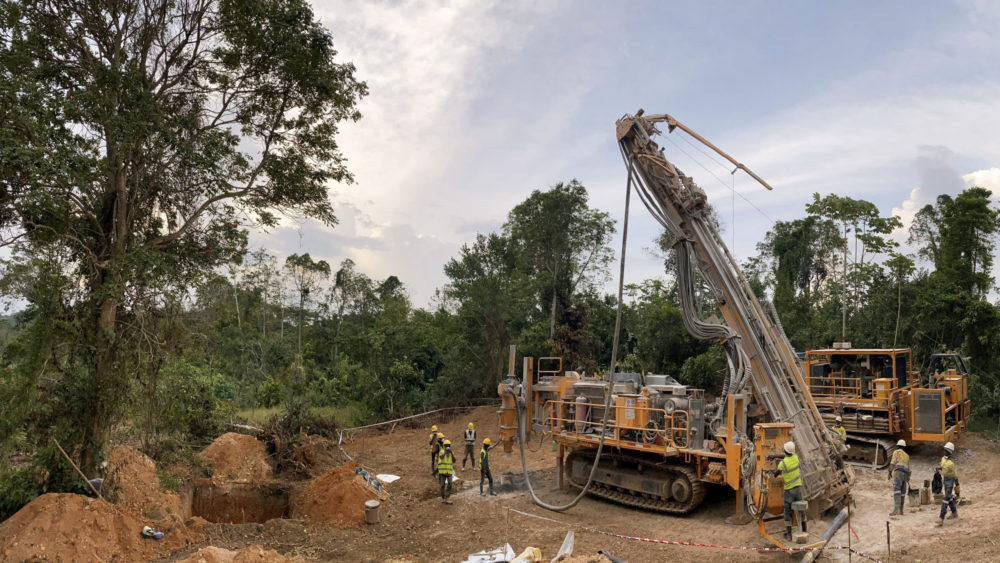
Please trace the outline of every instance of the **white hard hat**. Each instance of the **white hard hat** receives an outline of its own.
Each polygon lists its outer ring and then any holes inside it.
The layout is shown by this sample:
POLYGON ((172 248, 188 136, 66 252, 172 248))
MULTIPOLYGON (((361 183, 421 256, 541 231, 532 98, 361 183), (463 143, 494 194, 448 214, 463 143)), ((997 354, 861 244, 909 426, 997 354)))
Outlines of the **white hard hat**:
POLYGON ((789 454, 794 454, 795 452, 795 446, 794 442, 790 441, 784 443, 784 451, 789 454))
POLYGON ((838 415, 835 419, 836 422, 842 422, 842 417, 838 415))
POLYGON ((944 449, 950 452, 954 452, 955 447, 953 443, 952 442, 948 442, 944 445, 944 449))
POLYGON ((906 443, 904 439, 899 439, 896 445, 899 447, 906 447, 907 444, 906 443))

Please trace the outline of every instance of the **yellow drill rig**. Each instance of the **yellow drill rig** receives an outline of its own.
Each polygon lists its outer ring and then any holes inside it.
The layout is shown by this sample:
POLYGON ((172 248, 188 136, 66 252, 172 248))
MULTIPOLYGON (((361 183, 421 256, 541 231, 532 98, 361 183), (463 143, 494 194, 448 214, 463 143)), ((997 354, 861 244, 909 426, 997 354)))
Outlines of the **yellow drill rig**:
POLYGON ((617 136, 630 181, 643 204, 672 237, 676 260, 679 297, 686 329, 697 338, 714 340, 724 347, 730 364, 720 397, 710 401, 702 390, 690 388, 665 375, 616 374, 601 379, 563 370, 559 359, 524 360, 521 378, 514 377, 515 357, 512 349, 509 376, 499 387, 501 439, 507 452, 526 441, 529 428, 549 434, 558 445, 557 467, 560 478, 594 495, 636 507, 670 513, 686 513, 701 504, 708 485, 728 486, 737 492, 746 512, 757 518, 760 534, 778 546, 786 545, 765 524, 782 511, 783 481, 775 471, 786 441, 796 443, 805 497, 813 514, 842 503, 854 480, 852 471, 841 461, 842 446, 831 437, 809 391, 799 362, 780 327, 769 318, 713 225, 704 192, 671 164, 653 139, 663 124, 669 132, 681 128, 768 187, 756 175, 668 115, 645 116, 641 110, 616 121, 617 136), (724 322, 701 318, 695 303, 696 270, 713 295, 724 322))

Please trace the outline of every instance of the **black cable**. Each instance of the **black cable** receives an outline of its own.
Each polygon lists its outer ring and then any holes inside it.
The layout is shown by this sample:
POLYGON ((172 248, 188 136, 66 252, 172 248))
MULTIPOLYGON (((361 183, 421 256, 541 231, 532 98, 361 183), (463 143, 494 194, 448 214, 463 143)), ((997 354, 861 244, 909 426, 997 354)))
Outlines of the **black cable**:
POLYGON ((609 372, 609 379, 604 406, 604 412, 600 429, 600 438, 597 451, 586 483, 578 495, 566 505, 552 505, 541 500, 535 493, 527 470, 524 444, 525 440, 522 436, 520 404, 510 387, 506 386, 504 392, 511 395, 515 405, 519 445, 522 469, 526 485, 533 501, 539 506, 548 510, 560 512, 570 509, 580 501, 586 493, 592 482, 598 466, 605 442, 608 417, 611 409, 611 401, 614 390, 614 379, 621 322, 628 221, 633 174, 631 162, 628 162, 629 173, 626 188, 625 212, 623 222, 623 230, 622 249, 620 265, 617 310, 609 372))

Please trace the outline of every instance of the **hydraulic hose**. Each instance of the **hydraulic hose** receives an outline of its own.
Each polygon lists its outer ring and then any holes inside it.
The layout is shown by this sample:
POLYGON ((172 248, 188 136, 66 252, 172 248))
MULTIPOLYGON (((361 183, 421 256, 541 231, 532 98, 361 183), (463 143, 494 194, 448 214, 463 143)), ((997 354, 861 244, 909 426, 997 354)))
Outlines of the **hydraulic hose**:
POLYGON ((617 309, 609 371, 610 378, 605 398, 604 411, 600 428, 600 438, 597 451, 586 483, 578 495, 565 505, 555 505, 547 503, 540 499, 534 491, 526 465, 523 431, 521 424, 521 408, 517 397, 509 387, 505 388, 504 392, 512 396, 515 405, 519 446, 523 476, 530 495, 535 504, 548 510, 559 512, 567 510, 579 503, 591 485, 598 466, 605 442, 607 424, 614 388, 614 379, 622 313, 622 306, 626 249, 631 189, 633 176, 632 167, 630 162, 626 193, 625 208, 623 224, 623 234, 619 276, 617 309))

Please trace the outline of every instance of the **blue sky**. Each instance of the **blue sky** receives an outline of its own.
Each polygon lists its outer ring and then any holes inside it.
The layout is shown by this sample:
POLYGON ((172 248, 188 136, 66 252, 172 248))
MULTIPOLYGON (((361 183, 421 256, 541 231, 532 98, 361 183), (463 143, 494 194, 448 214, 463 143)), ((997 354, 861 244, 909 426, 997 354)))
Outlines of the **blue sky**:
MULTIPOLYGON (((316 0, 316 15, 330 28, 342 61, 353 61, 372 92, 362 103, 363 120, 343 126, 339 141, 358 182, 329 189, 341 223, 331 230, 311 222, 291 223, 253 239, 281 256, 306 251, 335 263, 349 257, 372 277, 399 276, 417 306, 425 306, 445 280, 441 266, 478 233, 499 229, 508 210, 535 190, 575 178, 589 188, 592 205, 622 218, 625 172, 614 139, 614 120, 641 107, 649 113, 670 113, 767 179, 776 189, 768 193, 743 174, 735 175, 735 188, 763 212, 730 194, 730 173, 676 138, 674 142, 697 162, 663 140, 668 157, 704 187, 723 220, 723 237, 741 259, 752 255, 773 221, 801 217, 813 191, 869 199, 908 223, 914 212, 941 193, 955 193, 973 183, 1000 191, 1000 37, 1000 3, 984 2, 626 2, 340 2, 316 0)), ((658 231, 642 208, 633 209, 626 281, 663 276, 661 263, 647 251, 658 231)))

